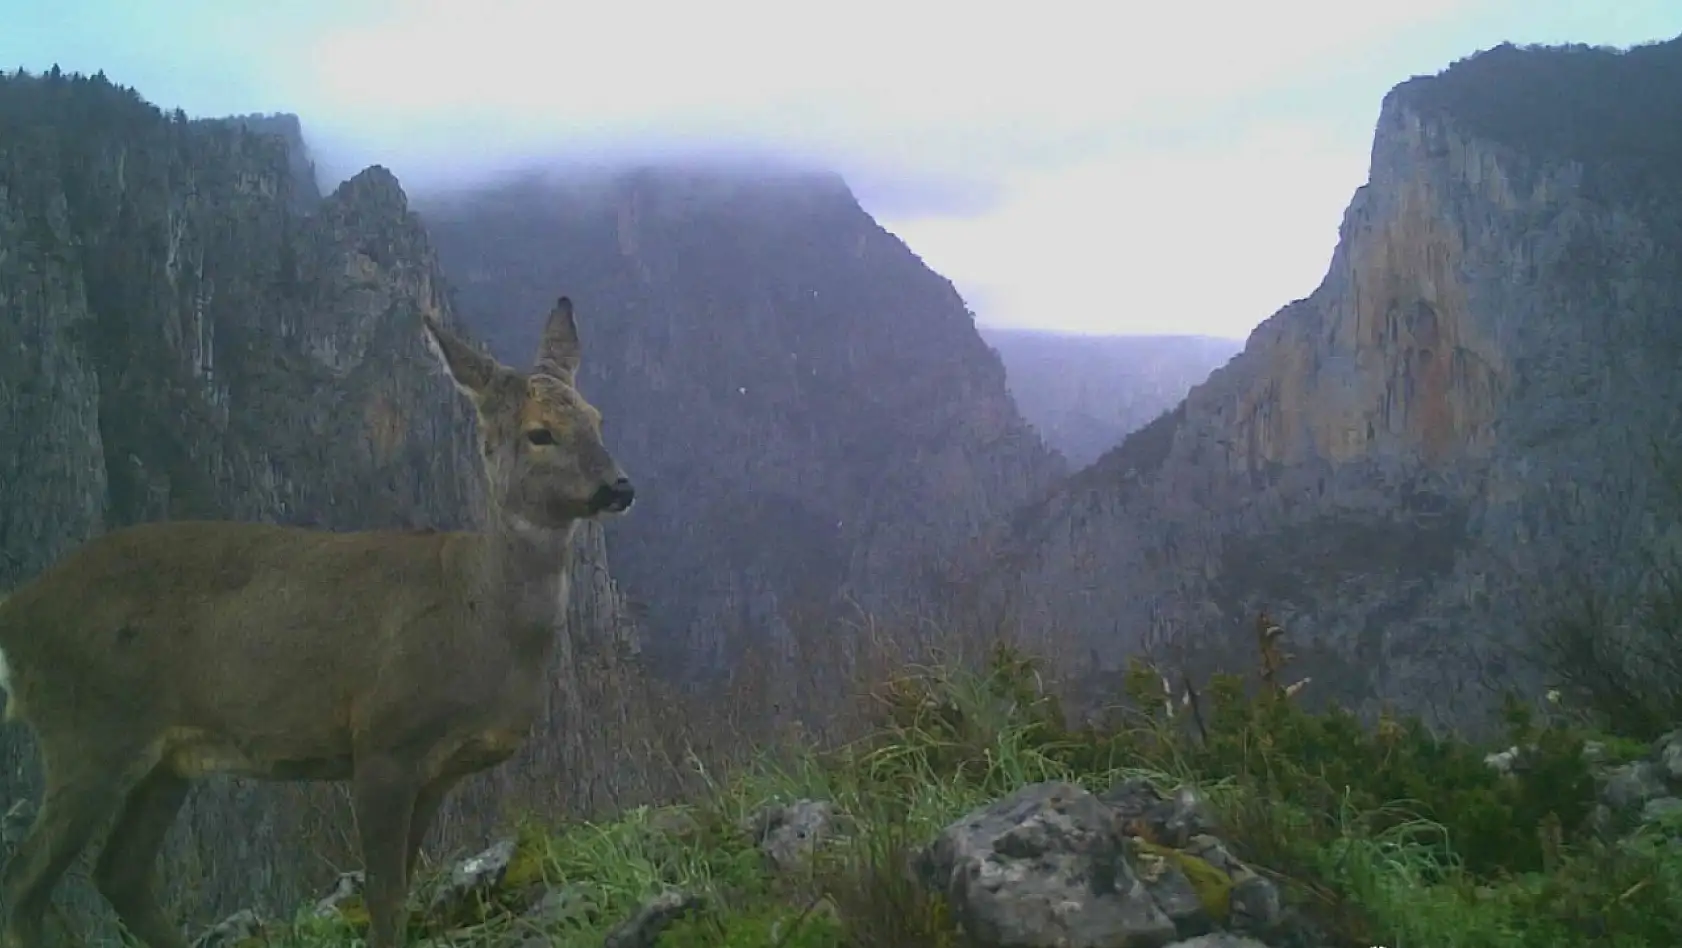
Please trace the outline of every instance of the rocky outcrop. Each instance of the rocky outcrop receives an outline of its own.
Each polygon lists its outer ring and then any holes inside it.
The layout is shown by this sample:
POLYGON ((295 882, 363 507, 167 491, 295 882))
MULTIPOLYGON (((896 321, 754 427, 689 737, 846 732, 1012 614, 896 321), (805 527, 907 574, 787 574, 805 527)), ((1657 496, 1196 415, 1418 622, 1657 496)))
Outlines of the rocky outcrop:
MULTIPOLYGON (((456 324, 438 262, 395 177, 376 166, 347 181, 307 216, 297 212, 295 167, 282 140, 227 124, 168 117, 105 79, 54 75, 0 77, 0 445, 0 589, 11 588, 89 537, 126 523, 175 518, 266 520, 336 529, 375 527, 453 528, 472 524, 480 487, 468 408, 422 351, 421 314, 456 324)), ((191 883, 205 910, 292 904, 319 884, 323 865, 352 859, 341 800, 333 790, 214 781, 199 787, 166 855, 168 882, 191 883)), ((445 833, 483 833, 503 789, 520 780, 587 806, 602 768, 587 763, 568 637, 556 664, 556 698, 514 775, 498 771, 465 788, 445 821, 445 833)), ((597 528, 584 531, 568 626, 583 639, 627 628, 597 528)), ((35 751, 23 728, 8 728, 1 746, 0 798, 8 805, 39 793, 35 751)), ((83 890, 74 896, 91 917, 104 906, 83 890)))
MULTIPOLYGON (((1604 837, 1615 837, 1645 826, 1661 827, 1667 822, 1673 834, 1682 827, 1682 728, 1661 736, 1653 741, 1648 755, 1632 761, 1596 768, 1597 803, 1591 818, 1604 837)), ((1506 768, 1522 768, 1526 757, 1512 748, 1506 768)))
POLYGON ((1001 355, 1013 397, 1024 416, 1040 432, 1049 446, 1061 452, 1073 468, 1083 468, 1120 443, 1124 437, 1176 406, 1193 387, 1242 349, 1242 340, 1198 336, 1078 335, 1026 329, 981 327, 982 337, 1001 355))
POLYGON ((1263 607, 1290 628, 1318 694, 1372 707, 1384 702, 1466 726, 1489 704, 1488 683, 1510 684, 1539 596, 1559 568, 1593 567, 1596 581, 1612 581, 1637 547, 1672 526, 1641 452, 1653 441, 1673 445, 1682 429, 1682 321, 1682 200, 1673 169, 1682 166, 1682 101, 1668 93, 1630 100, 1617 88, 1674 88, 1682 40, 1625 53, 1602 50, 1499 50, 1399 86, 1383 100, 1367 182, 1349 204, 1325 279, 1310 296, 1286 306, 1254 331, 1241 354, 1191 391, 1184 402, 1019 515, 1000 540, 1005 568, 993 570, 998 603, 1044 634, 1074 634, 1099 666, 1116 668, 1130 652, 1179 644, 1182 659, 1196 670, 1263 607), (1612 147, 1573 133, 1579 121, 1618 137, 1612 147), (1566 494, 1577 516, 1560 516, 1566 494))
POLYGON ((1061 467, 1014 408, 999 359, 984 343, 956 290, 868 216, 839 178, 819 174, 663 168, 602 175, 536 176, 484 192, 427 202, 422 210, 460 295, 462 315, 507 359, 524 358, 538 329, 527 310, 560 284, 594 314, 583 384, 613 423, 606 437, 643 489, 637 515, 609 528, 616 575, 644 609, 651 651, 690 673, 724 673, 745 650, 780 655, 825 632, 825 617, 922 606, 947 550, 1042 491, 1061 467))
MULTIPOLYGON (((1601 841, 1613 841, 1651 832, 1682 843, 1682 727, 1661 735, 1652 741, 1644 754, 1629 755, 1634 759, 1610 760, 1605 742, 1591 740, 1584 743, 1583 756, 1593 779, 1596 797, 1586 824, 1601 841)), ((1522 778, 1535 769, 1539 749, 1533 745, 1524 747, 1512 746, 1485 756, 1485 763, 1507 779, 1522 778)))
POLYGON ((252 133, 278 138, 285 147, 292 186, 290 190, 293 208, 302 212, 312 212, 322 199, 319 176, 308 145, 304 138, 302 121, 297 115, 289 113, 253 113, 239 116, 196 120, 201 122, 236 125, 252 133))
POLYGON ((753 841, 771 865, 780 871, 788 872, 807 864, 812 854, 822 841, 832 833, 836 815, 833 805, 826 801, 803 799, 786 804, 765 806, 748 815, 740 827, 753 841))
POLYGON ((1287 914, 1277 887, 1232 856, 1211 832, 1214 828, 1201 797, 1188 787, 1165 799, 1147 781, 1125 780, 1101 798, 1071 783, 1052 782, 1029 785, 952 823, 923 854, 918 868, 924 882, 950 902, 955 916, 975 944, 1003 948, 1134 946, 1160 948, 1218 934, 1271 935, 1305 926, 1287 914))

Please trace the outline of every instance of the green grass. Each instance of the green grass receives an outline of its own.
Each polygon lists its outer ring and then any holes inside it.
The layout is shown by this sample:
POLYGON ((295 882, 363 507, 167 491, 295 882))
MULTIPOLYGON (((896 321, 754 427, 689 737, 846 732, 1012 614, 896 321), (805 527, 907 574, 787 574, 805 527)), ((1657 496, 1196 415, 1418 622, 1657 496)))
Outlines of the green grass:
MULTIPOLYGON (((940 829, 966 812, 1031 781, 1068 780, 1100 792, 1126 776, 1145 776, 1165 789, 1187 780, 1202 787, 1223 824, 1219 834, 1236 854, 1276 879, 1290 902, 1349 944, 1415 948, 1675 947, 1682 944, 1682 847, 1664 837, 1682 826, 1654 827, 1614 844, 1598 843, 1582 828, 1593 796, 1581 752, 1585 731, 1511 710, 1512 737, 1540 748, 1527 771, 1505 780, 1481 762, 1486 749, 1432 736, 1415 722, 1387 719, 1375 730, 1362 729, 1347 714, 1310 714, 1269 686, 1249 690, 1237 679, 1217 679, 1203 693, 1204 733, 1152 713, 1137 713, 1122 727, 1070 729, 1024 658, 1002 649, 982 674, 916 667, 880 690, 879 729, 871 738, 839 749, 783 752, 739 773, 706 776, 710 792, 689 806, 630 810, 611 822, 521 826, 517 873, 542 882, 565 907, 540 928, 491 909, 479 924, 455 929, 454 944, 488 944, 524 927, 560 946, 593 945, 649 897, 671 887, 706 894, 707 906, 669 928, 664 946, 892 947, 960 944, 947 905, 909 881, 903 867, 940 829), (784 876, 771 872, 739 826, 763 805, 802 798, 831 800, 844 817, 808 869, 784 876)), ((277 943, 298 948, 357 945, 356 927, 349 920, 302 920, 277 943)), ((1135 707, 1151 708, 1142 691, 1153 678, 1140 670, 1135 707)))

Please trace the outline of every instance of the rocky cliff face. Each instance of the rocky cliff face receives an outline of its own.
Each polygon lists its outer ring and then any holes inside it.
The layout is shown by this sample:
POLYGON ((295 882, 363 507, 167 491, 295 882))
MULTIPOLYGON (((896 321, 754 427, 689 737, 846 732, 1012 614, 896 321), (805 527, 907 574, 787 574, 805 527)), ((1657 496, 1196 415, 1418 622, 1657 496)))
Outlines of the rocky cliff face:
POLYGON ((532 307, 561 285, 592 315, 582 383, 612 421, 607 440, 640 484, 637 513, 608 527, 616 574, 645 609, 651 652, 689 673, 725 672, 741 650, 820 634, 822 618, 857 603, 873 610, 921 604, 945 551, 1036 494, 1061 468, 1012 404, 999 359, 982 341, 956 290, 865 214, 841 180, 828 175, 666 168, 587 177, 531 178, 499 189, 430 203, 422 210, 456 286, 463 317, 508 359, 524 359, 538 330, 532 307))
MULTIPOLYGON (((131 92, 103 81, 55 75, 0 77, 0 445, 0 589, 14 587, 89 536, 135 521, 185 517, 267 520, 337 529, 405 526, 449 528, 471 524, 481 488, 468 407, 431 364, 418 329, 423 312, 455 323, 435 255, 394 176, 375 166, 344 183, 307 217, 297 212, 295 163, 282 140, 223 123, 168 119, 131 92)), ((293 788, 212 781, 197 790, 168 857, 173 882, 194 884, 207 912, 258 902, 290 907, 322 882, 324 838, 346 830, 334 817, 335 794, 293 788)), ((574 631, 617 629, 619 600, 605 573, 601 534, 586 532, 574 593, 574 631)), ((561 734, 556 721, 571 714, 562 655, 554 708, 523 764, 530 776, 564 785, 562 760, 577 764, 578 734, 561 734)), ((4 733, 0 794, 9 802, 39 792, 34 749, 21 727, 4 733)), ((454 818, 486 805, 482 787, 467 792, 454 818)))
POLYGON ((1063 485, 1048 502, 1022 511, 1008 532, 1011 570, 996 586, 1029 626, 1075 636, 1108 668, 1142 646, 1211 642, 1240 632, 1262 606, 1284 621, 1322 693, 1419 710, 1463 722, 1490 698, 1484 684, 1509 682, 1538 591, 1563 549, 1606 577, 1630 554, 1594 537, 1643 534, 1675 522, 1658 517, 1652 477, 1636 463, 1650 439, 1674 445, 1682 428, 1682 226, 1682 41, 1632 51, 1499 49, 1398 87, 1382 103, 1368 181, 1351 200, 1325 280, 1311 295, 1280 310, 1253 333, 1242 354, 1191 391, 1185 402, 1063 485), (1557 517, 1564 493, 1577 494, 1578 518, 1557 517), (1637 100, 1617 90, 1655 89, 1637 100))
POLYGON ((1192 336, 1103 336, 1066 334, 1024 329, 982 328, 983 338, 999 353, 1007 373, 1010 390, 1023 415, 1074 468, 1084 468, 1136 430, 1179 403, 1191 388, 1242 349, 1242 340, 1192 336))
POLYGON ((322 198, 319 175, 303 132, 302 120, 294 113, 252 113, 233 117, 199 120, 204 122, 236 125, 256 134, 280 139, 286 150, 289 171, 293 185, 290 191, 294 208, 305 213, 312 211, 322 198))

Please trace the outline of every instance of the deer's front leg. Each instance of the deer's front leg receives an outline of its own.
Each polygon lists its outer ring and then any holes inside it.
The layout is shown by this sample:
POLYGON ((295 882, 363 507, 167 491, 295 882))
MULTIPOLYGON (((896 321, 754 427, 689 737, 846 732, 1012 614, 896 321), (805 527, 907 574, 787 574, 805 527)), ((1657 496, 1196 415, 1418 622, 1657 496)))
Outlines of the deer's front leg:
POLYGON ((379 756, 358 760, 353 776, 353 805, 358 826, 365 871, 364 901, 370 920, 367 948, 401 948, 407 923, 406 901, 409 883, 407 870, 410 827, 421 783, 415 766, 391 757, 379 756))

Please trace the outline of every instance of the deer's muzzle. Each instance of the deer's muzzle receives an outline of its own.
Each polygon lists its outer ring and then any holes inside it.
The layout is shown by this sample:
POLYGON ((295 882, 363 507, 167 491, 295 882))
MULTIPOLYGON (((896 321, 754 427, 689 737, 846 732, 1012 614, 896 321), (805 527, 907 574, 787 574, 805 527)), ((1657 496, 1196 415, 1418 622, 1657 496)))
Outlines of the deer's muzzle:
POLYGON ((590 505, 594 512, 622 513, 631 507, 635 498, 635 490, 628 478, 621 477, 610 484, 605 484, 598 488, 591 498, 590 505))

